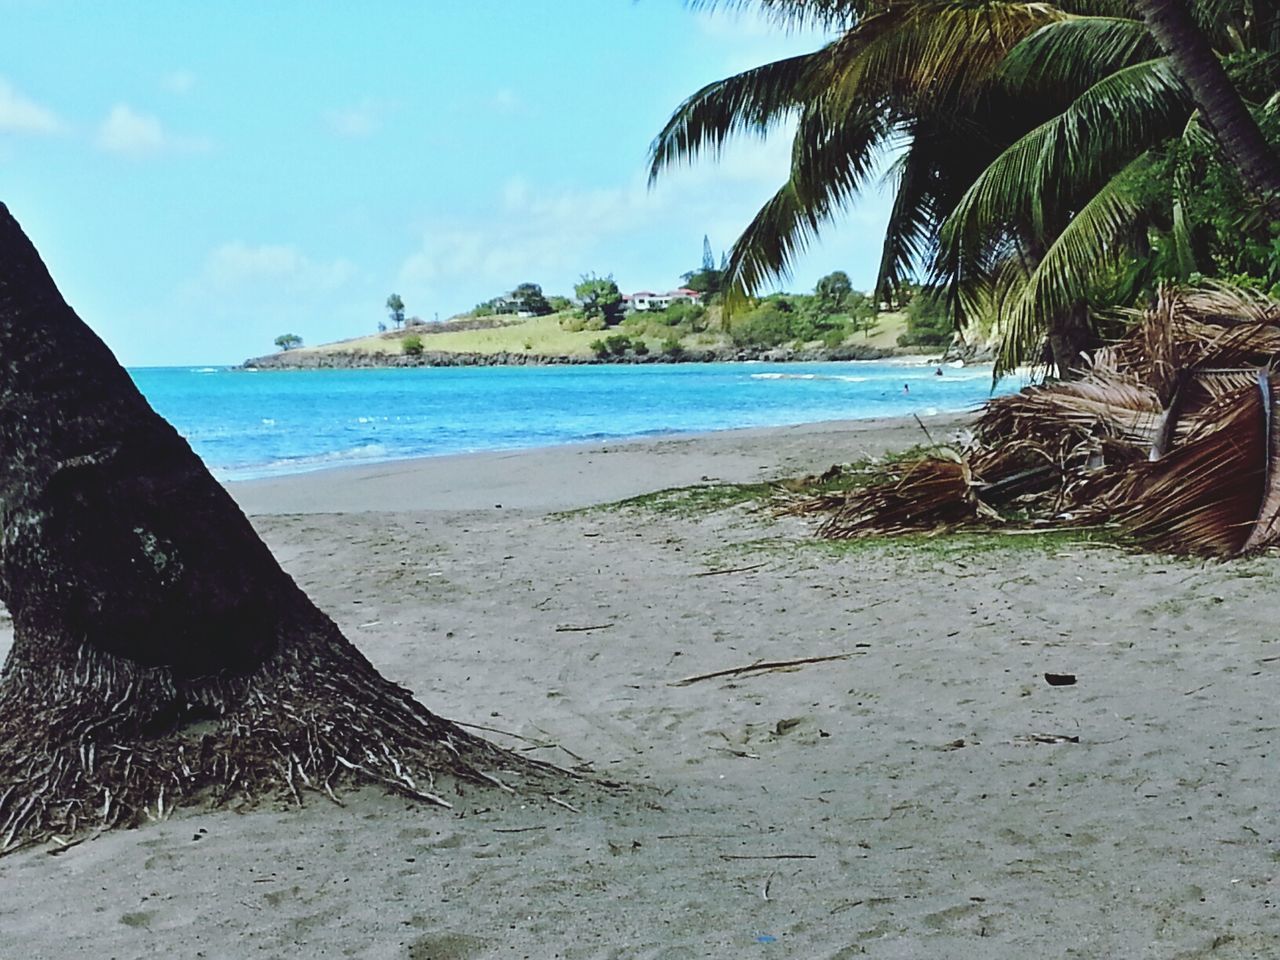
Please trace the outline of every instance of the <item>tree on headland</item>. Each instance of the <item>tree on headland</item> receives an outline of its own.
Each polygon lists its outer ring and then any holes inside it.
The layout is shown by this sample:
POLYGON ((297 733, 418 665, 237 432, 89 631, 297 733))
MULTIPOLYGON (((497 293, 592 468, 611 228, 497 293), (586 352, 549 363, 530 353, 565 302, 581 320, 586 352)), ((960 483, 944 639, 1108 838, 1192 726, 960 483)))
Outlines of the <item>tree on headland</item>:
POLYGON ((542 768, 500 750, 424 708, 408 691, 385 679, 279 566, 228 493, 214 480, 181 436, 152 410, 104 344, 65 303, 36 251, 4 206, 0 204, 0 581, 0 598, 12 616, 15 639, 0 677, 0 853, 57 836, 65 840, 99 829, 135 825, 197 801, 236 805, 268 797, 300 802, 307 792, 332 795, 342 784, 379 784, 420 801, 448 805, 434 777, 446 773, 476 783, 496 784, 498 771, 529 772, 542 768))
POLYGON ((594 274, 583 275, 580 282, 574 287, 575 296, 579 302, 582 317, 588 321, 597 320, 605 326, 613 326, 621 320, 624 311, 621 293, 612 275, 600 277, 594 274))
POLYGON ((708 236, 704 235, 702 262, 698 269, 683 274, 681 278, 687 288, 695 291, 708 299, 722 292, 725 273, 725 259, 723 254, 718 268, 716 264, 708 236))
POLYGON ((536 316, 543 316, 553 312, 552 308, 547 299, 543 294, 541 286, 535 283, 528 282, 519 284, 512 292, 509 298, 514 302, 517 312, 530 314, 536 316))
POLYGON ((815 287, 815 295, 820 306, 829 314, 837 314, 842 312, 854 293, 850 279, 845 271, 835 271, 819 279, 815 287))
POLYGON ((393 324, 397 329, 403 326, 405 319, 405 305, 401 297, 397 293, 393 293, 387 297, 385 305, 393 324))
POLYGON ((275 345, 282 350, 289 350, 301 346, 303 342, 302 338, 296 334, 288 333, 276 337, 274 341, 275 345))

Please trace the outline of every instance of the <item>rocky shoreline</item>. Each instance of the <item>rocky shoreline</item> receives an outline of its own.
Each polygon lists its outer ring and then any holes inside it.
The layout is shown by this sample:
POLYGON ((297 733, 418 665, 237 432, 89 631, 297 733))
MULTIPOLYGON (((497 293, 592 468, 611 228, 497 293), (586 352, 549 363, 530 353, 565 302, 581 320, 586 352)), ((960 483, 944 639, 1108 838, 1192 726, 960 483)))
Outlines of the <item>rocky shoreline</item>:
MULTIPOLYGON (((882 348, 848 344, 834 349, 734 348, 683 351, 678 354, 656 353, 598 357, 573 354, 547 355, 505 351, 492 353, 425 351, 418 355, 373 353, 362 351, 287 351, 246 360, 240 367, 255 370, 297 370, 420 367, 591 365, 606 364, 657 364, 761 361, 778 362, 803 362, 877 360, 907 356, 938 356, 938 349, 914 350, 903 348, 882 348)), ((973 350, 958 354, 953 347, 943 356, 980 362, 986 358, 973 350)))

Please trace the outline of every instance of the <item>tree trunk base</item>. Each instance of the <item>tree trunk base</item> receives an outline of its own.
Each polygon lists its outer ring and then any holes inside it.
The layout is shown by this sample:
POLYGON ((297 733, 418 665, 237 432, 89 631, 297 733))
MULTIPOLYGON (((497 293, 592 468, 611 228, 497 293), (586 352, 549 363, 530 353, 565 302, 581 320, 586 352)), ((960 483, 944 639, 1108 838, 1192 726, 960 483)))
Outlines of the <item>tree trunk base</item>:
POLYGON ((251 675, 179 680, 166 668, 148 667, 82 646, 73 662, 36 665, 8 663, 0 689, 0 854, 49 840, 66 844, 103 830, 165 818, 178 807, 205 804, 216 808, 278 799, 301 805, 307 792, 320 794, 336 802, 341 788, 375 783, 412 799, 446 807, 452 806, 439 792, 436 777, 447 776, 516 793, 513 785, 546 793, 575 775, 502 749, 427 711, 407 690, 383 678, 333 630, 329 643, 287 646, 251 675))

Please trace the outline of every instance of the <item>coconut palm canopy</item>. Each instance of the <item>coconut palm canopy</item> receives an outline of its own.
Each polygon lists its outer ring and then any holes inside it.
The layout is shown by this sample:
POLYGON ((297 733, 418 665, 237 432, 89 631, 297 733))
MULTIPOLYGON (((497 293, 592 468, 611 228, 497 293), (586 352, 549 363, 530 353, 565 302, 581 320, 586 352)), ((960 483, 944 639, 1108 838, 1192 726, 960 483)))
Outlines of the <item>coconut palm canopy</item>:
MULTIPOLYGON (((854 203, 888 158, 895 192, 877 278, 878 297, 891 301, 913 275, 946 291, 957 325, 976 317, 995 321, 1001 334, 999 370, 1039 358, 1047 337, 1057 367, 1065 374, 1092 338, 1089 305, 1132 301, 1159 278, 1222 270, 1194 217, 1193 185, 1215 161, 1213 142, 1195 114, 1191 96, 1129 5, 1109 0, 1072 0, 1060 4, 957 0, 745 0, 725 6, 752 7, 787 23, 822 24, 834 38, 814 52, 771 63, 710 84, 681 104, 650 148, 651 183, 670 165, 717 153, 732 136, 771 134, 787 120, 796 121, 789 178, 746 227, 727 259, 728 309, 783 276, 839 209, 854 203)), ((1201 0, 1193 10, 1244 94, 1260 104, 1280 88, 1280 18, 1239 0, 1201 0)), ((1266 239, 1265 224, 1252 224, 1253 234, 1266 239)))

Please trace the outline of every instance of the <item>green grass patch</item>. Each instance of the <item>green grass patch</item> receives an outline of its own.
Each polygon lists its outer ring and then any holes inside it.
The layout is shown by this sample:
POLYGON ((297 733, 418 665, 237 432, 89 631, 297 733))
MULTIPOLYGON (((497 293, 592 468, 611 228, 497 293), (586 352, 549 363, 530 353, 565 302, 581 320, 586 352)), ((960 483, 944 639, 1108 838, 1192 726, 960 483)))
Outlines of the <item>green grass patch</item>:
POLYGON ((1120 531, 1109 528, 1058 528, 1029 531, 994 528, 989 530, 970 529, 938 533, 915 533, 890 536, 874 536, 844 540, 832 540, 815 537, 787 538, 769 537, 736 543, 732 549, 746 553, 765 552, 807 552, 838 556, 867 553, 922 557, 947 561, 962 560, 987 554, 1032 551, 1041 553, 1064 550, 1073 547, 1125 547, 1120 531))
POLYGON ((822 567, 832 561, 848 557, 865 557, 869 563, 881 559, 909 561, 927 570, 943 566, 959 570, 976 561, 979 566, 1007 557, 1096 549, 1125 547, 1117 531, 1106 529, 1055 529, 1013 534, 994 530, 964 530, 947 533, 868 537, 851 540, 826 540, 811 536, 762 537, 729 544, 709 552, 702 560, 710 567, 727 567, 763 559, 784 560, 812 567, 822 567))
POLYGON ((567 516, 596 511, 626 509, 647 511, 659 514, 692 516, 743 504, 766 504, 783 497, 827 494, 858 489, 889 479, 897 466, 914 462, 929 454, 932 448, 921 445, 875 458, 868 458, 846 465, 835 465, 824 473, 765 482, 701 484, 663 489, 622 500, 566 512, 560 515, 567 516))
POLYGON ((893 551, 946 561, 962 560, 987 554, 1030 551, 1042 553, 1083 546, 1122 546, 1121 532, 1111 528, 1058 528, 1029 530, 1014 528, 993 528, 988 530, 970 529, 931 534, 921 533, 869 537, 847 540, 825 540, 814 538, 805 544, 837 555, 869 551, 893 551))
POLYGON ((621 509, 641 510, 664 515, 692 515, 717 511, 742 504, 761 503, 770 499, 777 492, 777 485, 770 483, 717 483, 664 489, 593 508, 598 510, 621 509))

